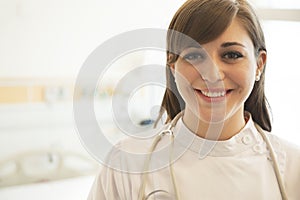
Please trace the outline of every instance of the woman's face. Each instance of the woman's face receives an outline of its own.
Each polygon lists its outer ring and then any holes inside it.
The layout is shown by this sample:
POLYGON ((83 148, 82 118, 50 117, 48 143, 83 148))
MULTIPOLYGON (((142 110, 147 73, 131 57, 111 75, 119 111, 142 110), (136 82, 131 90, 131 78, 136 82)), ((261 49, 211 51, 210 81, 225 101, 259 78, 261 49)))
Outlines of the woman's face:
POLYGON ((186 104, 186 108, 191 111, 202 120, 208 122, 217 121, 222 121, 238 113, 243 114, 243 109, 244 103, 250 94, 254 85, 256 74, 258 74, 258 70, 262 71, 266 58, 266 54, 262 51, 257 58, 255 55, 254 47, 252 42, 246 31, 237 19, 234 20, 224 33, 214 40, 205 44, 201 44, 201 48, 192 46, 185 49, 181 52, 179 57, 172 67, 174 74, 176 83, 179 91, 186 104))

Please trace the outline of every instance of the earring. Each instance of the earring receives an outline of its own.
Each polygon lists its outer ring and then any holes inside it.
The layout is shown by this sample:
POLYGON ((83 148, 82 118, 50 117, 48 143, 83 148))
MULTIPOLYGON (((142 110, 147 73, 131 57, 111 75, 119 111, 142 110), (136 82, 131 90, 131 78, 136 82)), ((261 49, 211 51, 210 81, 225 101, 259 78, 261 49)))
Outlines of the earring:
POLYGON ((261 72, 262 71, 258 70, 258 74, 256 76, 255 80, 258 81, 260 80, 261 72))

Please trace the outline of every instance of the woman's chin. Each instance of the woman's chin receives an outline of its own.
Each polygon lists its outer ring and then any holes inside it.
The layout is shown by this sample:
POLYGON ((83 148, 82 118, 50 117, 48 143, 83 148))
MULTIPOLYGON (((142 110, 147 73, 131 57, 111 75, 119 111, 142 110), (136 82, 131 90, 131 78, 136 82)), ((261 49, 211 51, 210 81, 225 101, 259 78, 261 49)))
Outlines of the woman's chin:
POLYGON ((225 121, 226 117, 226 113, 223 109, 222 112, 220 109, 219 111, 215 110, 210 112, 205 112, 199 111, 198 115, 197 113, 199 119, 204 122, 207 123, 223 123, 225 121))

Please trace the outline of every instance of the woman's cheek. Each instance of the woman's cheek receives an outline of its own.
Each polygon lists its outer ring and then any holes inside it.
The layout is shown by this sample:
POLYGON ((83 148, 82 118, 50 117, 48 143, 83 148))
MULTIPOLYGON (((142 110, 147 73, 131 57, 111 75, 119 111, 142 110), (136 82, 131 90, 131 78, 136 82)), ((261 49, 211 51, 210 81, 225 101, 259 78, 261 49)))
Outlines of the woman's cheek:
POLYGON ((179 93, 187 105, 189 107, 196 108, 198 104, 196 95, 191 85, 191 81, 193 80, 190 80, 191 76, 185 73, 181 73, 177 71, 175 71, 175 80, 179 93))

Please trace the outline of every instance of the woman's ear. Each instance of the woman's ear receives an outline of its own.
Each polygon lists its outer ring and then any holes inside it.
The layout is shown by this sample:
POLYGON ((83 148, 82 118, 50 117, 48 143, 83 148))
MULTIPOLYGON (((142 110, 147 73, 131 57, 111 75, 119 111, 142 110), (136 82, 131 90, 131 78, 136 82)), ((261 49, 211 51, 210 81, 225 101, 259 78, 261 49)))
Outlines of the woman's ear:
POLYGON ((175 71, 175 62, 173 61, 174 57, 174 54, 170 53, 169 53, 167 58, 168 60, 167 59, 168 66, 170 69, 174 77, 175 71))
POLYGON ((171 63, 170 65, 169 63, 169 67, 174 77, 175 71, 175 63, 171 63))
POLYGON ((258 57, 257 58, 257 72, 258 70, 261 74, 263 72, 267 59, 267 54, 265 50, 261 50, 259 53, 258 57))

